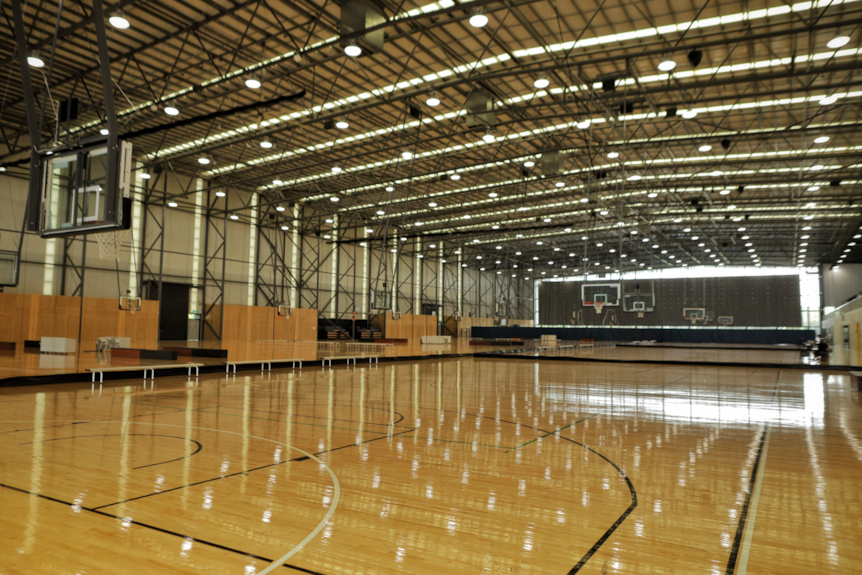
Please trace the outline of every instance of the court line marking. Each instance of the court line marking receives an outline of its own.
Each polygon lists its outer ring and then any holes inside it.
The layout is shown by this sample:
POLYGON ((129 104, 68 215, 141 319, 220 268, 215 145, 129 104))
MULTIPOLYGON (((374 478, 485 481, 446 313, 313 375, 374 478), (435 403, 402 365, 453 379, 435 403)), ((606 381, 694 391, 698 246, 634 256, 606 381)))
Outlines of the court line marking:
POLYGON ((764 468, 771 434, 771 428, 767 428, 766 434, 760 463, 762 467, 757 477, 753 494, 751 500, 751 505, 744 539, 742 543, 737 570, 738 575, 746 575, 747 566, 754 529, 759 500, 763 478, 765 474, 764 468))
MULTIPOLYGON (((132 469, 140 469, 173 462, 192 457, 202 450, 203 446, 199 441, 177 436, 173 436, 150 434, 101 434, 97 435, 71 436, 45 440, 40 443, 71 439, 76 439, 92 437, 98 437, 102 438, 111 436, 118 437, 133 436, 156 437, 164 437, 189 441, 197 445, 197 449, 191 453, 171 460, 163 461, 135 467, 132 469)), ((36 443, 34 442, 25 442, 18 445, 26 445, 36 443)))
MULTIPOLYGON (((333 483, 333 497, 328 511, 314 529, 300 542, 281 557, 272 562, 269 566, 256 574, 264 575, 281 566, 319 534, 331 518, 340 501, 341 488, 336 475, 328 465, 313 455, 299 448, 277 441, 263 437, 225 430, 204 427, 148 422, 115 421, 105 423, 114 424, 129 424, 173 427, 177 428, 203 430, 224 433, 266 441, 294 450, 315 461, 326 469, 333 483)), ((32 422, 29 420, 20 420, 18 421, 3 421, 5 423, 32 422)), ((66 420, 46 420, 52 422, 66 420)), ((92 423, 89 421, 84 421, 80 423, 92 423)))
POLYGON ((543 438, 556 433, 579 423, 598 416, 600 413, 596 413, 584 418, 552 431, 544 434, 518 446, 504 452, 505 453, 516 450, 539 440, 543 438))
MULTIPOLYGON (((769 424, 767 423, 761 436, 759 449, 752 470, 752 475, 750 479, 748 491, 745 498, 733 546, 729 557, 725 575, 733 575, 736 567, 740 551, 740 547, 743 542, 743 534, 746 528, 746 521, 753 494, 755 490, 758 477, 758 472, 766 444, 767 434, 770 430, 769 424)), ((773 390, 772 399, 774 400, 777 395, 780 377, 782 372, 778 370, 773 390)), ((749 546, 753 530, 753 517, 752 519, 752 525, 746 540, 749 546)), ((747 551, 746 553, 746 565, 747 563, 747 551)), ((756 511, 756 502, 754 508, 756 511)))

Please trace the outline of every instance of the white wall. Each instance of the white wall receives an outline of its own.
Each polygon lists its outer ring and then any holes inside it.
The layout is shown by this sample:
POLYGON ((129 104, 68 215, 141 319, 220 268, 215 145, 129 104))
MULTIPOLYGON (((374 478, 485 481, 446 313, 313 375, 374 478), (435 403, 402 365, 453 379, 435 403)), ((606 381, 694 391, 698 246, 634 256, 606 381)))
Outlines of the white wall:
POLYGON ((862 291, 862 264, 843 264, 830 269, 829 265, 825 264, 821 267, 823 286, 823 307, 837 307, 862 291))

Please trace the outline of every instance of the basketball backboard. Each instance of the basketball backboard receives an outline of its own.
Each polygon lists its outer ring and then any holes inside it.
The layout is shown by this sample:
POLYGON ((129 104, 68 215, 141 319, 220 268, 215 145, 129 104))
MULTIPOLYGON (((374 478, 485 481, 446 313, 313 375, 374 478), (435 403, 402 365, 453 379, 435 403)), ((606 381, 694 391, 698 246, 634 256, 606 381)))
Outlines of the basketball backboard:
POLYGON ((139 297, 121 296, 119 299, 119 309, 123 311, 127 311, 136 312, 141 310, 141 298, 139 297))
POLYGON ((277 304, 277 315, 281 317, 290 318, 292 310, 289 305, 283 304, 277 304))
POLYGON ((18 253, 11 251, 0 251, 0 287, 15 287, 18 283, 18 253))
POLYGON ((733 316, 718 316, 718 318, 717 323, 722 326, 728 326, 733 324, 733 316))
POLYGON ((704 308, 683 308, 683 316, 685 320, 689 320, 693 323, 699 320, 704 320, 706 313, 704 308))
POLYGON ((126 229, 130 228, 131 208, 130 192, 132 149, 131 143, 120 141, 113 150, 108 141, 101 141, 85 147, 58 152, 44 158, 41 163, 41 185, 38 216, 27 221, 29 226, 35 226, 42 237, 66 236, 126 229))
POLYGON ((644 294, 624 294, 623 299, 623 311, 628 312, 654 312, 654 294, 650 293, 646 293, 644 294))
POLYGON ((599 303, 603 306, 620 306, 620 283, 613 284, 582 284, 581 288, 582 298, 582 305, 589 307, 599 303))

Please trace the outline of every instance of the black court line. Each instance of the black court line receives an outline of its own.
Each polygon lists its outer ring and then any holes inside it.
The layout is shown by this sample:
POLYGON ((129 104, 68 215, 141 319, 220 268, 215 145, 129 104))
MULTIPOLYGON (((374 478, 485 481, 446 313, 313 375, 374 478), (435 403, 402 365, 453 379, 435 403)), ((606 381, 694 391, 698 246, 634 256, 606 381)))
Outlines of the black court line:
POLYGON ((654 367, 652 368, 635 372, 634 371, 631 375, 647 372, 657 369, 658 369, 658 367, 654 367))
MULTIPOLYGON (((766 435, 770 424, 766 424, 760 438, 758 452, 753 466, 748 488, 744 502, 731 552, 729 557, 725 575, 732 575, 735 571, 740 547, 744 532, 751 497, 753 493, 756 480, 759 469, 762 452, 765 444, 766 435)), ((776 396, 781 372, 779 371, 776 377, 772 398, 774 400, 776 396)))
MULTIPOLYGON (((119 419, 123 419, 123 416, 117 416, 119 417, 97 420, 77 421, 69 423, 41 427, 40 429, 46 429, 69 426, 73 425, 88 424, 114 421, 119 419)), ((142 414, 131 416, 128 418, 133 418, 151 416, 174 413, 186 411, 183 409, 170 410, 172 411, 163 412, 142 414)), ((0 432, 0 435, 19 432, 35 430, 37 428, 26 428, 22 429, 18 429, 2 432, 0 432)), ((159 406, 163 408, 167 406, 159 406)))
MULTIPOLYGON (((154 463, 133 468, 138 469, 169 463, 192 457, 202 450, 202 444, 195 440, 182 437, 156 434, 139 434, 132 433, 128 434, 102 434, 78 436, 73 436, 44 440, 37 443, 43 443, 71 439, 75 439, 97 437, 118 437, 133 436, 156 437, 164 437, 178 439, 186 441, 190 441, 197 445, 197 449, 190 454, 171 460, 154 463)), ((26 445, 38 442, 25 442, 18 445, 26 445)))
MULTIPOLYGON (((566 575, 573 575, 579 572, 589 560, 634 510, 638 504, 636 491, 629 477, 619 466, 602 454, 579 442, 561 435, 560 438, 573 443, 600 457, 612 466, 626 482, 629 489, 632 502, 629 506, 588 551, 574 567, 566 575)), ((502 422, 525 427, 548 435, 554 432, 512 421, 499 419, 502 422)), ((477 414, 467 413, 465 415, 497 421, 497 418, 477 414)), ((443 409, 444 412, 461 414, 457 411, 443 409)), ((432 409, 436 411, 436 407, 427 408, 419 407, 425 411, 432 409)))
MULTIPOLYGON (((284 464, 290 462, 299 462, 309 460, 309 456, 303 456, 297 458, 286 460, 257 467, 188 484, 179 486, 159 492, 146 494, 141 496, 131 498, 121 501, 94 507, 93 510, 97 510, 116 505, 159 495, 194 486, 240 475, 246 475, 251 472, 284 464)), ((410 432, 416 430, 413 428, 408 430, 397 433, 385 435, 367 440, 359 443, 355 443, 319 452, 312 454, 316 456, 350 447, 354 447, 363 444, 410 432)))
MULTIPOLYGON (((81 509, 91 513, 136 525, 145 528, 166 534, 171 535, 222 550, 238 554, 248 558, 255 559, 272 563, 273 559, 268 558, 202 539, 188 536, 177 532, 162 528, 138 521, 126 517, 122 517, 98 510, 98 508, 93 508, 81 507, 81 509)), ((0 483, 0 486, 8 489, 72 507, 72 503, 48 496, 12 486, 0 483)), ((324 575, 320 573, 290 564, 285 563, 281 566, 314 575, 324 575)))
MULTIPOLYGON (((664 389, 669 386, 691 376, 690 374, 681 377, 655 389, 658 390, 664 389)), ((638 393, 635 395, 658 395, 653 393, 647 392, 638 393)))

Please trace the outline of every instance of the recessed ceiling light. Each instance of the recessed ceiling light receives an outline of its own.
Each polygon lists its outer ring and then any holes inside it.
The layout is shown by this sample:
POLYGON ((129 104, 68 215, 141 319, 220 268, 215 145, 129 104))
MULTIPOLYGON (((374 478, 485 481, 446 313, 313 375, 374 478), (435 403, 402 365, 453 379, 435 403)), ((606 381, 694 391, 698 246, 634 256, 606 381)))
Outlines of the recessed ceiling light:
POLYGON ((43 68, 45 65, 45 63, 38 51, 31 51, 28 56, 27 61, 30 66, 34 68, 43 68))
POLYGON ((361 55, 362 51, 361 47, 357 46, 353 40, 348 45, 344 47, 344 52, 346 56, 353 57, 357 57, 361 55))
POLYGON ((664 60, 658 64, 658 70, 665 72, 669 72, 673 70, 676 66, 676 62, 668 58, 664 60))
MULTIPOLYGON (((122 11, 118 9, 113 15, 109 17, 109 23, 115 28, 123 30, 130 28, 130 23, 125 17, 122 11)), ((836 39, 834 39, 830 42, 835 42, 836 39)))
POLYGON ((831 49, 838 49, 846 45, 851 39, 847 36, 838 36, 827 42, 827 47, 831 49))
POLYGON ((476 28, 482 28, 487 25, 489 20, 487 16, 483 14, 481 8, 477 8, 474 13, 469 19, 469 24, 476 28))

